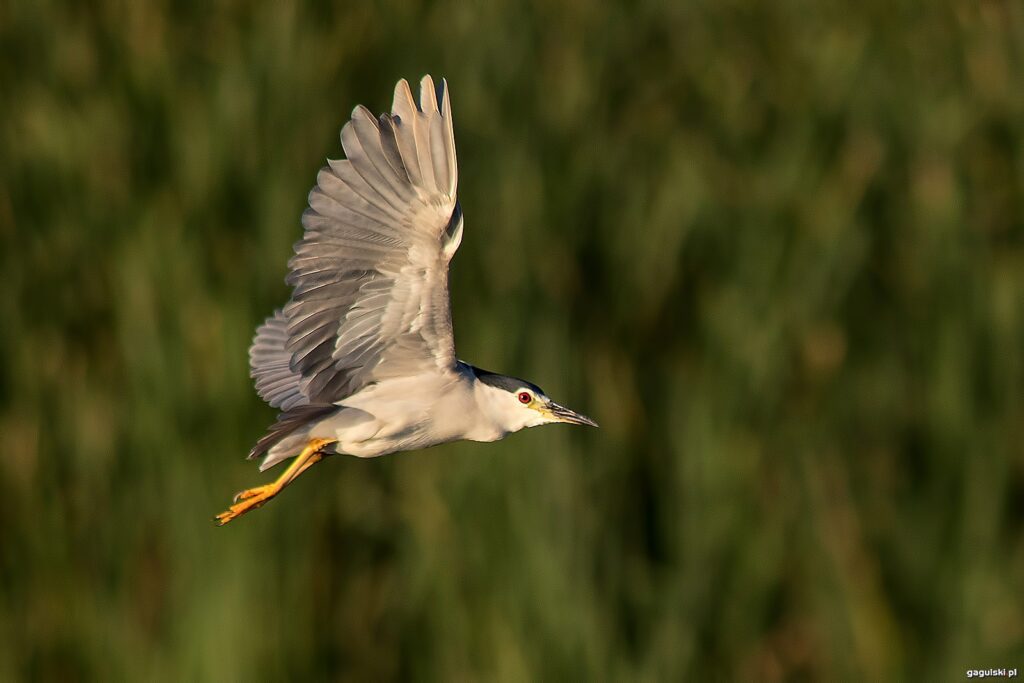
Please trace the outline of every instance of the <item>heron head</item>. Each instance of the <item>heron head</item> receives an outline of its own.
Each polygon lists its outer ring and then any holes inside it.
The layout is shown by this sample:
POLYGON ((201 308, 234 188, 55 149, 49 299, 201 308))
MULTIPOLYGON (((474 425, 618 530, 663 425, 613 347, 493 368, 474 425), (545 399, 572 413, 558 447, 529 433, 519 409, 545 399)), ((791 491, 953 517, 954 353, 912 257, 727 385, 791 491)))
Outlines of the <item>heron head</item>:
POLYGON ((477 379, 488 387, 490 411, 509 432, 546 424, 563 423, 598 427, 597 423, 590 418, 553 401, 537 386, 524 380, 479 370, 474 368, 477 379))

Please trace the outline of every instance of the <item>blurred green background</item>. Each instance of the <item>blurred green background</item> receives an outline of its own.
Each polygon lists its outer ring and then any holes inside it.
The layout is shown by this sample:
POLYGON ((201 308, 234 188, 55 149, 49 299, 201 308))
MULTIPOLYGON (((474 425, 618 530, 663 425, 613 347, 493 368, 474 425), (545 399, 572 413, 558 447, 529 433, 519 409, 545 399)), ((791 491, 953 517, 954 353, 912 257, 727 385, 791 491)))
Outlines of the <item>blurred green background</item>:
POLYGON ((585 2, 287 3, 51 2, 0 2, 0 680, 466 680, 893 679, 962 680, 968 667, 1024 667, 1024 7, 1015 2, 585 2), (545 427, 491 445, 463 443, 369 461, 337 458, 317 467, 264 509, 220 530, 210 522, 235 491, 270 479, 242 458, 275 415, 252 391, 245 354, 255 326, 289 295, 283 279, 307 192, 325 158, 341 156, 338 130, 356 103, 386 109, 395 80, 444 74, 452 88, 467 236, 452 268, 453 305, 459 354, 476 365, 536 380, 552 396, 598 419, 602 430, 545 427))

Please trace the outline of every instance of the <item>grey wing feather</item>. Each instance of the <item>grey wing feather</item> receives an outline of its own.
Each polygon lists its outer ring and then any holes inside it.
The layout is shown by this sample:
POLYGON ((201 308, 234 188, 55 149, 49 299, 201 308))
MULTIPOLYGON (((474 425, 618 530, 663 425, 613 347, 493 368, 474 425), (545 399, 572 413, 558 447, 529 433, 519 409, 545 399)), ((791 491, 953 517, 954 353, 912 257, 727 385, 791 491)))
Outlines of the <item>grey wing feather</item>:
POLYGON ((287 322, 282 311, 278 310, 259 327, 249 353, 251 375, 255 380, 257 393, 273 407, 285 412, 295 406, 309 403, 306 397, 300 390, 300 377, 290 369, 291 355, 285 348, 288 339, 287 322))
POLYGON ((455 361, 447 284, 448 263, 461 241, 462 219, 456 203, 457 165, 447 84, 442 80, 440 103, 431 77, 423 78, 418 108, 406 81, 397 84, 392 113, 378 119, 359 106, 340 134, 347 159, 330 161, 320 172, 303 216, 304 238, 296 244, 287 281, 295 289, 281 316, 275 316, 264 345, 259 334, 252 350, 259 349, 259 364, 254 359, 253 372, 261 395, 274 405, 334 402, 381 378, 454 367, 455 361), (269 355, 270 342, 279 343, 284 334, 284 352, 269 355), (281 362, 287 356, 287 373, 281 362))

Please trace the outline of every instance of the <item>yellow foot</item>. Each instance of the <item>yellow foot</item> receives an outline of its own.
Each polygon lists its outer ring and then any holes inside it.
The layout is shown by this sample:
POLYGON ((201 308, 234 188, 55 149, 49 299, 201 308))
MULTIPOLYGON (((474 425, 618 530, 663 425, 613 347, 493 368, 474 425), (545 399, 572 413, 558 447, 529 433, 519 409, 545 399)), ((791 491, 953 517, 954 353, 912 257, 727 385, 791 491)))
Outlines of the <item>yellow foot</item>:
POLYGON ((281 487, 274 483, 245 490, 237 494, 234 498, 235 503, 227 510, 216 516, 217 525, 221 526, 244 514, 261 506, 273 497, 280 491, 281 487))
POLYGON ((273 483, 248 489, 237 494, 234 498, 234 504, 227 510, 217 515, 215 521, 221 526, 244 514, 261 506, 276 495, 292 481, 325 456, 322 449, 334 441, 319 438, 310 440, 281 476, 273 483))
POLYGON ((236 494, 233 499, 233 503, 234 503, 251 498, 265 492, 269 489, 273 488, 275 484, 268 484, 244 490, 236 494))

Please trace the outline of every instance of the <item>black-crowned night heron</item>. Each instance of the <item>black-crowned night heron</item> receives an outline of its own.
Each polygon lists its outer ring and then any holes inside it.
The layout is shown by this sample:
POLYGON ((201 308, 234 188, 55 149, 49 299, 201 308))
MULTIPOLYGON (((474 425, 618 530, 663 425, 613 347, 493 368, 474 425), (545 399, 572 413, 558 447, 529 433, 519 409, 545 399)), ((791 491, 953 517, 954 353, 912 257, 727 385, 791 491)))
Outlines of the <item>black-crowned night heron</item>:
POLYGON ((275 482, 238 493, 233 506, 216 517, 221 525, 265 503, 316 462, 331 454, 371 457, 459 440, 493 441, 524 428, 557 422, 597 426, 593 420, 551 401, 539 387, 526 381, 482 370, 456 359, 448 293, 448 264, 463 239, 463 216, 456 198, 457 164, 447 83, 437 89, 429 76, 422 78, 418 107, 405 79, 396 85, 391 115, 376 117, 359 105, 340 134, 346 160, 331 160, 320 172, 302 218, 305 233, 289 263, 287 283, 293 287, 291 300, 258 328, 249 356, 258 395, 281 412, 276 422, 250 452, 249 459, 262 456, 261 472, 293 456, 293 462, 275 482))

